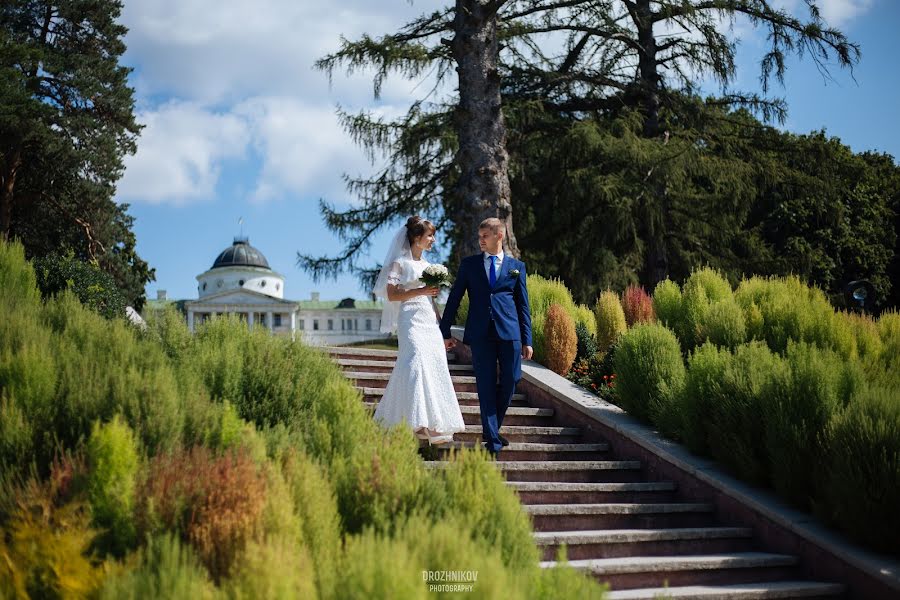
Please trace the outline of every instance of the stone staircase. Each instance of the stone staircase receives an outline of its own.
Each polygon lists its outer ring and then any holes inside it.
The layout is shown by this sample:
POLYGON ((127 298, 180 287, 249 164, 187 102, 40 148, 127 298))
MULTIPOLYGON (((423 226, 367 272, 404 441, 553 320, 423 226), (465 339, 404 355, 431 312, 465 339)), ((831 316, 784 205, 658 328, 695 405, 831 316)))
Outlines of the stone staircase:
MULTIPOLYGON (((807 598, 841 598, 845 592, 844 585, 805 580, 796 556, 769 553, 756 546, 752 530, 737 523, 720 523, 711 504, 692 502, 680 497, 675 482, 649 480, 640 462, 617 456, 607 443, 586 438, 578 422, 564 422, 552 408, 531 407, 525 394, 516 394, 500 431, 511 441, 496 464, 532 519, 536 544, 542 550, 544 567, 553 566, 558 550, 564 545, 571 567, 588 571, 598 580, 610 583, 610 600, 671 598, 734 599, 807 598)), ((363 394, 366 405, 375 410, 397 359, 395 351, 335 347, 326 349, 363 394)), ((480 413, 471 365, 455 364, 455 356, 450 352, 450 372, 467 428, 450 446, 469 449, 481 443, 480 413)), ((440 468, 447 463, 427 460, 428 467, 440 468)))

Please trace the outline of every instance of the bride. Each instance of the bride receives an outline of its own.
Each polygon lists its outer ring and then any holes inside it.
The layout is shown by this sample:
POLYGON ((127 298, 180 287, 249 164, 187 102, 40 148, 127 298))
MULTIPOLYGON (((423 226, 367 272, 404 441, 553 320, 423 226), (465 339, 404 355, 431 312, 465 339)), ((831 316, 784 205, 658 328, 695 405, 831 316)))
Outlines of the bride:
POLYGON ((436 445, 452 441, 454 432, 464 431, 465 426, 449 371, 443 337, 439 327, 440 316, 432 301, 440 289, 426 286, 420 280, 423 270, 430 264, 421 257, 423 252, 431 249, 435 239, 435 228, 432 223, 414 215, 395 235, 373 290, 375 295, 385 299, 382 317, 381 331, 385 333, 397 333, 399 344, 398 357, 381 401, 378 405, 374 417, 388 426, 406 421, 412 427, 418 437, 436 445))

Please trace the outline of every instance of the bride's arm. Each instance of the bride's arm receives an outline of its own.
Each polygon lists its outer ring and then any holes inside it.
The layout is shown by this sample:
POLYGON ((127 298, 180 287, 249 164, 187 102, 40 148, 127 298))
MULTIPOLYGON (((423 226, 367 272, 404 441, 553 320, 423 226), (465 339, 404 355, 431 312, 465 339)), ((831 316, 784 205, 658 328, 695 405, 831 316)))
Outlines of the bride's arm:
POLYGON ((438 295, 439 288, 435 287, 425 287, 408 290, 404 290, 400 285, 389 284, 387 287, 387 296, 389 301, 403 301, 411 299, 418 296, 429 296, 434 297, 438 295))

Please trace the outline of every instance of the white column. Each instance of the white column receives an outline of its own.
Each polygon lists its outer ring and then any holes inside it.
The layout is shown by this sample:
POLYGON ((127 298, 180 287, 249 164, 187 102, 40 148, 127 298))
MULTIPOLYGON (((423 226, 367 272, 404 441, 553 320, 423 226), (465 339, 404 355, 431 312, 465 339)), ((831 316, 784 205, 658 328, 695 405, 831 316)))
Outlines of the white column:
POLYGON ((295 340, 296 320, 296 312, 292 310, 291 315, 291 338, 293 342, 295 340))
POLYGON ((248 311, 247 315, 248 327, 252 328, 254 324, 254 312, 252 311, 248 311))
POLYGON ((274 312, 270 311, 266 313, 266 321, 268 328, 270 332, 274 330, 274 324, 273 313, 274 312))
POLYGON ((187 315, 187 322, 189 330, 192 334, 194 331, 194 311, 191 309, 189 309, 187 315))

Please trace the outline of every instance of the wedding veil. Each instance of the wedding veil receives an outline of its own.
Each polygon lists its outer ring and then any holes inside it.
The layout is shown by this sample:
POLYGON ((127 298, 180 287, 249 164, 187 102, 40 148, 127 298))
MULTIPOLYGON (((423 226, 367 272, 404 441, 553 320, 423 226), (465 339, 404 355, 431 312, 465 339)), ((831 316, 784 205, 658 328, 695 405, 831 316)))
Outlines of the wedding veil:
POLYGON ((395 333, 399 315, 400 302, 392 302, 387 299, 387 287, 392 265, 401 258, 411 258, 412 256, 407 234, 407 228, 404 224, 394 236, 373 288, 373 294, 383 299, 383 308, 380 329, 382 333, 395 333))

